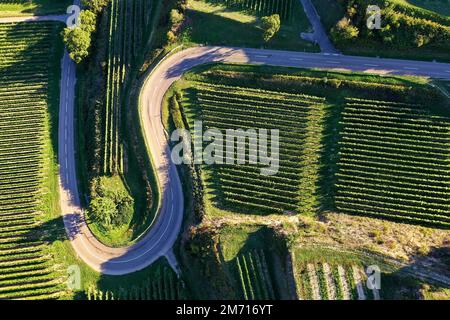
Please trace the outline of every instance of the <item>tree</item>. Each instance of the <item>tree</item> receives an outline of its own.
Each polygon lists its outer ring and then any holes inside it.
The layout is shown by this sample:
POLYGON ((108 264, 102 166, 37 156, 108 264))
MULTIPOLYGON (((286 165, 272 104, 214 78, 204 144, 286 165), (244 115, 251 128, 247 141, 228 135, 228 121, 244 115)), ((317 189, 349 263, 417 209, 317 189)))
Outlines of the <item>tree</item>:
POLYGON ((277 14, 272 14, 274 15, 266 16, 261 18, 263 33, 263 38, 265 42, 267 42, 280 30, 281 24, 280 16, 277 14))
POLYGON ((80 12, 80 27, 84 30, 90 33, 94 32, 96 29, 96 16, 94 12, 88 10, 84 10, 80 12))
POLYGON ((175 26, 179 25, 183 20, 185 16, 176 9, 172 9, 170 12, 170 21, 172 28, 175 26))
POLYGON ((339 42, 347 42, 358 37, 359 33, 359 31, 357 27, 350 24, 350 20, 345 17, 341 19, 331 31, 331 35, 334 41, 339 42))
POLYGON ((82 0, 82 4, 86 7, 93 11, 93 12, 97 14, 98 13, 108 4, 109 0, 82 0))
POLYGON ((69 53, 71 58, 77 63, 79 63, 88 56, 91 43, 91 35, 96 29, 96 14, 89 10, 82 10, 80 13, 80 25, 73 28, 68 27, 64 29, 63 34, 63 40, 69 53))
POLYGON ((170 44, 175 42, 177 38, 177 37, 174 33, 174 32, 169 30, 166 35, 168 43, 170 44))
POLYGON ((108 197, 95 197, 90 204, 89 212, 89 216, 93 219, 101 223, 105 227, 109 228, 113 225, 113 220, 117 217, 118 213, 115 201, 108 197))
POLYGON ((77 63, 80 63, 84 58, 88 56, 89 52, 89 48, 91 44, 91 37, 90 33, 83 29, 79 27, 73 28, 65 28, 63 31, 63 40, 65 44, 71 58, 73 60, 77 63))

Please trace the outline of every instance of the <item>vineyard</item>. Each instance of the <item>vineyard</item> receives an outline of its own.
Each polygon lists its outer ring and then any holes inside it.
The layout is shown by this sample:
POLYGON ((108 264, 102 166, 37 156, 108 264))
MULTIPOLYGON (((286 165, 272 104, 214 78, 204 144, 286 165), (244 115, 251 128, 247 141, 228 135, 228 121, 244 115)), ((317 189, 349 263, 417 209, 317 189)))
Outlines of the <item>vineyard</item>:
POLYGON ((430 111, 419 105, 389 102, 353 99, 347 98, 341 120, 342 130, 340 134, 338 166, 335 203, 338 211, 384 218, 398 218, 405 221, 428 223, 450 227, 450 200, 449 196, 450 184, 450 117, 433 115, 430 111))
MULTIPOLYGON (((280 160, 278 174, 266 176, 260 174, 261 165, 246 164, 242 165, 216 165, 206 168, 215 179, 206 185, 218 194, 215 200, 219 206, 261 214, 292 212, 310 213, 317 207, 316 188, 318 177, 320 151, 320 142, 322 129, 321 124, 324 111, 322 98, 239 87, 210 84, 203 82, 196 82, 194 95, 188 100, 194 100, 193 104, 186 107, 186 114, 190 121, 190 127, 195 119, 202 119, 205 128, 217 128, 223 131, 227 129, 276 129, 280 131, 280 143, 279 148, 280 160)), ((247 149, 246 156, 248 161, 248 150, 253 148, 253 142, 247 141, 247 149)))
POLYGON ((129 288, 120 288, 117 290, 100 290, 94 286, 88 287, 86 294, 87 300, 177 300, 186 299, 186 294, 183 281, 177 278, 174 272, 165 267, 166 268, 158 268, 154 277, 150 277, 140 286, 133 286, 129 288))
POLYGON ((330 264, 326 262, 302 261, 298 261, 296 265, 297 291, 299 299, 306 300, 380 300, 379 290, 373 289, 367 288, 367 277, 362 266, 358 265, 352 265, 330 264))
POLYGON ((49 214, 48 203, 44 203, 44 198, 48 198, 50 192, 47 181, 50 163, 54 157, 50 140, 51 119, 50 109, 58 109, 59 66, 62 50, 54 44, 61 29, 59 25, 54 23, 30 23, 25 24, 0 24, 0 299, 33 299, 56 298, 62 293, 64 279, 48 250, 48 244, 45 240, 46 229, 42 226, 44 214, 49 214))
POLYGON ((140 52, 145 45, 147 40, 150 20, 153 3, 151 0, 134 0, 130 1, 122 0, 112 0, 108 9, 109 19, 109 40, 107 62, 106 102, 104 113, 103 136, 103 174, 110 174, 123 172, 124 148, 121 132, 123 130, 124 98, 126 87, 126 80, 132 66, 140 52))
POLYGON ((212 2, 221 3, 225 3, 226 6, 232 8, 237 8, 240 10, 244 10, 248 11, 257 15, 264 16, 275 14, 279 14, 281 19, 285 21, 291 21, 293 17, 292 14, 293 10, 292 9, 293 3, 295 0, 234 0, 215 0, 212 2))
POLYGON ((242 298, 246 300, 275 300, 275 292, 269 270, 264 251, 261 249, 255 249, 246 253, 238 255, 235 260, 237 273, 240 281, 241 289, 243 294, 242 298))

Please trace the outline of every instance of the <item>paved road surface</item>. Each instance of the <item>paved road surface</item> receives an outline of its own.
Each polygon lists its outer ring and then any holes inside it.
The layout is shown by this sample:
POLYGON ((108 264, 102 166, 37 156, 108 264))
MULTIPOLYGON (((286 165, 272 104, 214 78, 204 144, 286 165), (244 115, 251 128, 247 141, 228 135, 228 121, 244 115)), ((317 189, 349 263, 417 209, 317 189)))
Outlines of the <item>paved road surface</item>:
POLYGON ((310 0, 300 0, 306 15, 308 18, 312 26, 314 31, 311 35, 314 41, 316 41, 320 47, 322 52, 327 53, 339 53, 339 51, 337 50, 329 39, 326 30, 325 30, 320 17, 316 9, 310 0))
POLYGON ((0 23, 8 23, 27 22, 48 21, 51 21, 66 22, 67 16, 65 15, 48 15, 46 16, 32 16, 12 17, 6 17, 0 18, 0 23))

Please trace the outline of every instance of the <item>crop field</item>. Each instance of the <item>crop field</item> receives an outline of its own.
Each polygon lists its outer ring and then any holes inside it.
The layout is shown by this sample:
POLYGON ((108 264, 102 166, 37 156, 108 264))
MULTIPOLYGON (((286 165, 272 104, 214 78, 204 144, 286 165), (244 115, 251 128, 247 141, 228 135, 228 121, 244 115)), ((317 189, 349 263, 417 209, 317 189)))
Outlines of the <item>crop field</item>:
POLYGON ((149 0, 134 0, 130 1, 120 0, 111 0, 108 12, 109 16, 109 39, 107 73, 107 84, 106 103, 104 115, 103 146, 103 172, 106 174, 111 174, 123 171, 123 145, 121 131, 123 127, 123 102, 127 77, 133 62, 139 53, 141 47, 145 45, 147 32, 150 21, 150 12, 153 2, 149 0))
POLYGON ((450 117, 432 115, 424 106, 391 102, 354 99, 346 99, 341 122, 342 128, 339 149, 340 156, 338 163, 336 205, 337 211, 381 217, 395 217, 406 220, 450 226, 450 200, 449 196, 450 184, 450 117))
POLYGON ((60 295, 64 279, 62 275, 47 249, 48 245, 45 238, 46 229, 41 226, 44 214, 49 214, 49 204, 45 201, 54 190, 50 190, 48 186, 49 164, 52 160, 53 155, 50 139, 51 120, 50 109, 58 108, 59 68, 61 48, 57 48, 55 39, 62 28, 56 23, 33 23, 31 24, 0 24, 0 299, 20 299, 55 298, 60 295))
POLYGON ((183 281, 179 280, 173 271, 167 268, 159 268, 156 272, 154 277, 150 277, 146 280, 144 280, 142 285, 138 286, 133 286, 127 289, 123 288, 116 290, 100 290, 92 286, 87 289, 86 295, 88 300, 180 300, 186 298, 186 294, 183 281))
POLYGON ((182 270, 186 282, 194 297, 201 299, 252 300, 264 300, 287 299, 292 298, 292 291, 296 288, 289 288, 286 280, 285 255, 287 251, 283 241, 275 235, 274 230, 269 227, 258 225, 226 225, 211 238, 211 234, 199 232, 192 238, 190 243, 191 247, 203 246, 208 242, 208 247, 193 251, 189 250, 189 259, 182 270))
POLYGON ((213 201, 229 209, 238 208, 252 213, 263 214, 290 212, 312 212, 317 205, 315 195, 318 174, 320 141, 321 137, 324 99, 311 96, 291 94, 281 92, 260 90, 235 86, 228 86, 197 82, 192 97, 194 101, 195 109, 185 111, 192 124, 193 119, 202 119, 205 128, 217 128, 225 133, 224 129, 275 129, 280 131, 280 144, 279 148, 280 160, 279 172, 268 170, 272 174, 264 176, 260 174, 261 165, 248 164, 248 149, 258 147, 252 144, 248 145, 246 155, 247 165, 212 165, 210 173, 215 183, 207 183, 207 186, 217 191, 217 196, 213 201))
POLYGON ((365 264, 359 257, 346 253, 342 253, 332 250, 317 248, 294 249, 294 275, 296 280, 297 292, 298 298, 302 300, 380 300, 380 290, 367 287, 367 276, 365 272, 365 264))
POLYGON ((291 21, 293 12, 292 8, 294 0, 237 0, 239 1, 231 0, 213 0, 213 2, 220 3, 225 3, 226 6, 230 8, 237 8, 240 10, 244 10, 256 14, 260 16, 265 16, 275 14, 279 14, 281 19, 287 21, 291 21))
POLYGON ((424 294, 428 291, 440 291, 439 286, 430 290, 434 285, 425 280, 412 277, 410 273, 405 271, 404 265, 374 252, 369 252, 365 249, 359 251, 342 247, 324 246, 312 244, 292 247, 293 274, 296 284, 297 297, 301 300, 390 300, 417 299, 418 295, 424 294))
MULTIPOLYGON (((232 66, 216 67, 186 76, 190 83, 184 86, 179 103, 188 127, 193 129, 193 120, 202 120, 204 129, 217 128, 225 135, 226 129, 278 129, 280 133, 280 165, 277 174, 266 176, 261 174, 261 165, 249 164, 249 150, 254 143, 246 136, 246 164, 203 164, 201 172, 204 187, 205 209, 212 214, 242 213, 253 214, 297 214, 315 215, 325 210, 449 228, 450 220, 450 114, 442 105, 428 106, 425 99, 410 99, 407 93, 426 96, 427 87, 421 84, 415 89, 402 85, 403 80, 387 79, 372 79, 366 84, 356 77, 347 77, 341 74, 337 88, 330 74, 324 79, 314 76, 314 72, 300 72, 296 75, 277 75, 270 79, 269 73, 241 72, 258 68, 232 66), (376 87, 384 91, 382 98, 375 100, 370 92, 376 87), (254 82, 263 89, 255 89, 254 82), (267 90, 275 87, 279 91, 267 90), (344 92, 339 86, 345 86, 344 92)), ((193 131, 194 140, 200 135, 193 131)))
POLYGON ((241 254, 236 257, 236 267, 240 282, 244 300, 271 300, 275 299, 275 293, 264 251, 260 249, 261 250, 254 249, 254 250, 241 254))
POLYGON ((378 290, 369 289, 366 282, 367 278, 363 267, 355 265, 350 265, 346 266, 340 265, 332 265, 326 263, 307 263, 297 267, 299 281, 297 283, 299 299, 306 300, 377 300, 380 298, 378 290))

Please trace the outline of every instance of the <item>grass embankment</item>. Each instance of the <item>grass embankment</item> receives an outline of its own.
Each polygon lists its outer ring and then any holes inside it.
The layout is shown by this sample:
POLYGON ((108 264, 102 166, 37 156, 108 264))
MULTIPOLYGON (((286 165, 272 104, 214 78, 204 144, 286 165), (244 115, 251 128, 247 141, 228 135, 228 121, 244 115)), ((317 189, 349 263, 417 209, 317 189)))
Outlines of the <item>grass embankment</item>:
MULTIPOLYGON (((277 10, 271 11, 263 11, 251 9, 248 7, 242 7, 235 3, 223 1, 189 0, 186 15, 186 29, 181 37, 185 42, 197 44, 219 45, 249 47, 261 47, 299 51, 311 51, 315 52, 319 51, 317 46, 302 40, 300 37, 301 32, 309 32, 311 27, 299 1, 287 1, 290 7, 291 15, 281 20, 281 31, 272 39, 266 43, 263 40, 260 20, 261 16, 267 15, 278 12, 277 10)), ((267 0, 262 0, 261 3, 267 0)))
POLYGON ((185 264, 182 270, 187 283, 192 291, 193 296, 198 299, 243 299, 247 300, 264 299, 289 299, 292 293, 288 289, 285 264, 287 251, 282 239, 278 238, 274 230, 259 225, 221 225, 216 228, 202 229, 193 234, 186 249, 189 263, 185 264))
POLYGON ((60 14, 65 14, 67 9, 73 2, 72 0, 32 0, 34 1, 26 0, 18 0, 14 1, 8 0, 0 0, 0 17, 18 16, 37 15, 60 14))

